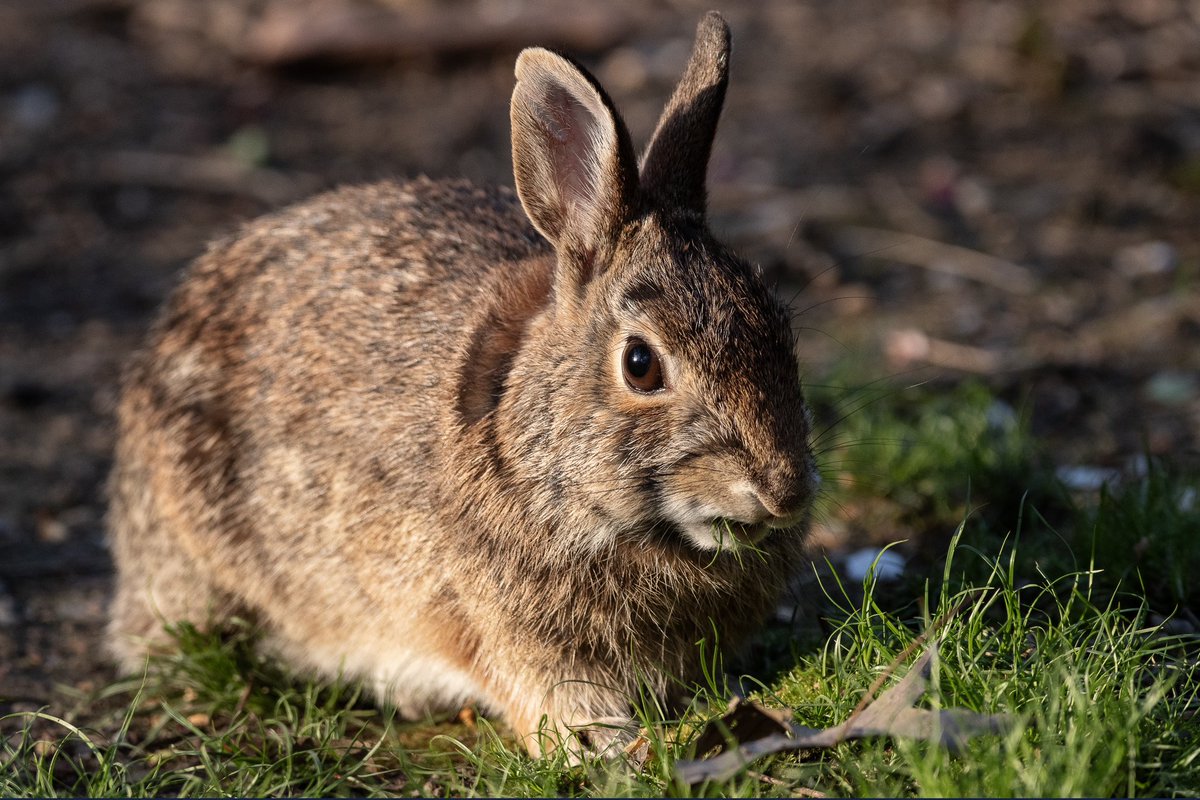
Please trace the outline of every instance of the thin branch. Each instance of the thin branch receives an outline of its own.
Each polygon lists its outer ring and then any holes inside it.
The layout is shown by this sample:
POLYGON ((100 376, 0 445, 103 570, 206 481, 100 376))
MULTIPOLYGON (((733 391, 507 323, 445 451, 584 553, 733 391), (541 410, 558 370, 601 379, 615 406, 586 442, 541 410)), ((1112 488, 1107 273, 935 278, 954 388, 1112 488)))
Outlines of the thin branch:
POLYGON ((1032 273, 1026 268, 995 256, 967 248, 913 235, 860 226, 845 226, 835 230, 833 234, 839 245, 846 250, 856 252, 884 252, 889 259, 925 269, 977 281, 1015 294, 1028 295, 1036 289, 1037 283, 1032 273))

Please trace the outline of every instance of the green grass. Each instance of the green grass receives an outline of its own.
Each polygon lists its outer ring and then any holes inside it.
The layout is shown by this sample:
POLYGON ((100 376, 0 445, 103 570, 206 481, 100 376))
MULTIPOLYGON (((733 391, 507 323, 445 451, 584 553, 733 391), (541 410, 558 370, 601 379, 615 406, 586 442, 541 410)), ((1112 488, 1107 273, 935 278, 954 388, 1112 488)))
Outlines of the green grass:
POLYGON ((982 383, 969 381, 947 389, 918 384, 897 387, 878 382, 852 389, 853 381, 834 379, 808 392, 819 419, 814 446, 821 458, 824 477, 834 487, 829 499, 836 503, 828 513, 838 514, 839 504, 881 505, 880 515, 919 534, 934 530, 952 530, 968 513, 1002 530, 1012 524, 1012 512, 1025 502, 1048 514, 1059 516, 1070 503, 1054 477, 1052 465, 1038 450, 1019 411, 993 396, 982 383))
MULTIPOLYGON (((939 615, 958 607, 943 629, 929 703, 1014 715, 1018 724, 1008 736, 979 738, 957 755, 919 742, 876 740, 769 758, 727 783, 687 787, 674 781, 673 762, 687 757, 697 730, 726 703, 710 686, 683 719, 666 719, 651 701, 641 703, 655 754, 640 772, 619 761, 569 766, 561 759, 533 760, 522 754, 499 722, 447 720, 401 722, 362 699, 353 687, 312 685, 254 654, 253 631, 243 625, 218 636, 179 629, 180 654, 155 661, 144 677, 114 684, 67 707, 13 712, 0 718, 0 796, 237 795, 790 796, 807 791, 830 795, 987 795, 1194 796, 1200 793, 1200 733, 1194 587, 1190 580, 1200 566, 1200 506, 1197 476, 1155 462, 1143 478, 1089 498, 1072 498, 1058 485, 1022 421, 977 384, 942 391, 927 386, 853 394, 835 440, 822 439, 830 496, 821 513, 832 516, 870 504, 928 542, 902 581, 849 586, 818 562, 812 579, 824 596, 810 611, 824 619, 822 634, 798 637, 787 625, 770 628, 747 665, 762 703, 792 709, 797 722, 819 728, 843 721, 869 687, 939 615)), ((814 404, 826 420, 838 415, 817 389, 814 404)))
POLYGON ((1084 513, 1075 535, 1077 548, 1085 552, 1092 551, 1097 561, 1106 565, 1113 576, 1126 584, 1136 586, 1161 607, 1170 608, 1177 603, 1192 612, 1200 605, 1200 588, 1193 579, 1200 571, 1200 481, 1152 461, 1145 479, 1131 486, 1103 490, 1098 504, 1084 513))
MULTIPOLYGON (((1200 752, 1200 726, 1185 718, 1196 705, 1195 644, 1147 622, 1149 611, 1135 599, 1097 593, 1094 571, 1029 582, 1019 579, 1017 554, 1011 547, 990 559, 958 540, 937 596, 917 604, 935 612, 965 603, 943 634, 936 704, 1015 714, 1019 724, 1010 737, 977 739, 960 756, 916 742, 846 748, 845 759, 792 768, 800 774, 807 770, 813 783, 851 794, 949 796, 1085 796, 1190 795, 1200 789, 1200 777, 1189 767, 1200 752), (982 561, 991 574, 985 582, 955 580, 955 573, 973 573, 979 564, 959 565, 958 561, 982 561)), ((883 609, 869 590, 860 605, 844 608, 845 618, 818 659, 801 664, 777 688, 779 700, 798 711, 801 723, 827 725, 845 717, 867 685, 926 624, 883 609)))

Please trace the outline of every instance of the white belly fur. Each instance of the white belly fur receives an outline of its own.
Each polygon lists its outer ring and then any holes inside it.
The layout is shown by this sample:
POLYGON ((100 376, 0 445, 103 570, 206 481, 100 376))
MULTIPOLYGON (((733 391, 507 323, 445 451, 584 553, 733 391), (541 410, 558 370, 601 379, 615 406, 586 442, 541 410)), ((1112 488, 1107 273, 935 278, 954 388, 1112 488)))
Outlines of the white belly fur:
POLYGON ((461 669, 417 641, 404 644, 369 635, 348 636, 337 642, 299 644, 276 638, 265 645, 286 663, 305 665, 327 679, 362 682, 380 703, 394 706, 402 717, 411 719, 442 711, 454 711, 469 703, 479 703, 486 707, 491 705, 478 683, 461 669))

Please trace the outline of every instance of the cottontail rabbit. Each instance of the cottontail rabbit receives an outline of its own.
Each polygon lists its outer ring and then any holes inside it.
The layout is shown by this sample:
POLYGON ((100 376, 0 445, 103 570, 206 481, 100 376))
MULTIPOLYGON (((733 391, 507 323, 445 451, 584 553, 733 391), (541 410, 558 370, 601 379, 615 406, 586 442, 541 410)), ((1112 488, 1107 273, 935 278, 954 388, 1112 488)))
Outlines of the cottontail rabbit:
POLYGON ((257 221, 212 247, 192 265, 124 379, 110 521, 118 584, 109 639, 123 667, 140 670, 146 654, 167 645, 164 621, 212 625, 235 613, 257 620, 272 651, 297 669, 360 679, 405 715, 473 703, 503 716, 536 756, 574 732, 593 749, 610 735, 587 725, 627 715, 638 680, 660 691, 697 673, 700 639, 732 644, 762 620, 799 557, 815 476, 789 318, 753 269, 712 238, 705 225, 705 170, 727 83, 729 32, 719 14, 702 20, 689 64, 638 167, 628 132, 605 92, 584 69, 552 51, 528 48, 518 58, 511 112, 516 192, 429 180, 340 189, 257 221))

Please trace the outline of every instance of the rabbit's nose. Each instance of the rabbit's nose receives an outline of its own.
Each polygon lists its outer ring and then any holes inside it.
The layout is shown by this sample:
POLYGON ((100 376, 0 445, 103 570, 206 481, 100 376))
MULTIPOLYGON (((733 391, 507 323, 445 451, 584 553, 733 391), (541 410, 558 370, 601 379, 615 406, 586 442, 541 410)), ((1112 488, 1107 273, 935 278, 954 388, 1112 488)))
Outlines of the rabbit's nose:
POLYGON ((796 522, 807 510, 815 489, 815 476, 811 470, 797 469, 789 465, 784 465, 768 469, 764 478, 754 487, 754 499, 767 513, 769 518, 763 520, 774 524, 796 522))

